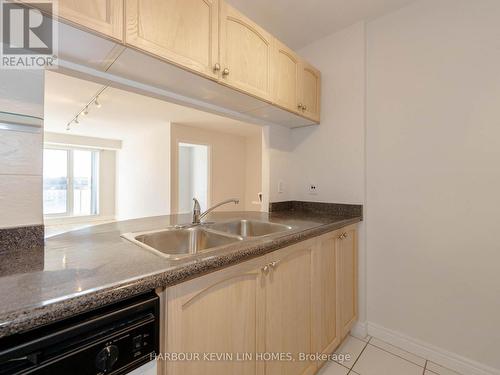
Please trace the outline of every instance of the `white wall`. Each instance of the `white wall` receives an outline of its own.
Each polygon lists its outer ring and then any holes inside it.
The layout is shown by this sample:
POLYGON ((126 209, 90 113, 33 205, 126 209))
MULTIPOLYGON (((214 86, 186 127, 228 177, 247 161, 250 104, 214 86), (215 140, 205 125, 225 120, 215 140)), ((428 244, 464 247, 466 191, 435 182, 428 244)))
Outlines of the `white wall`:
POLYGON ((166 122, 157 126, 150 125, 142 127, 138 125, 136 129, 123 134, 122 143, 122 148, 118 153, 117 173, 118 177, 117 190, 117 216, 120 220, 134 218, 170 214, 170 124, 166 122))
POLYGON ((367 162, 367 188, 368 318, 373 323, 500 370, 500 247, 499 243, 500 165, 500 2, 496 0, 423 0, 368 24, 367 33, 367 162))
POLYGON ((364 185, 364 125, 365 77, 364 56, 365 52, 364 31, 364 24, 360 23, 318 41, 298 52, 322 72, 322 98, 321 125, 292 130, 292 142, 293 152, 291 160, 293 168, 291 167, 294 199, 343 203, 364 203, 365 196, 364 185), (317 195, 310 195, 308 187, 311 182, 317 186, 317 195))
POLYGON ((292 163, 291 159, 292 147, 291 129, 277 125, 275 126, 268 126, 263 128, 262 139, 262 172, 263 196, 263 207, 266 212, 270 202, 286 201, 291 199, 293 195, 293 190, 291 168, 292 163), (278 188, 281 183, 281 192, 278 188))
POLYGON ((178 201, 177 211, 180 213, 187 213, 192 212, 193 206, 193 198, 197 199, 200 205, 201 210, 204 211, 208 209, 209 175, 209 145, 194 145, 185 143, 181 145, 176 144, 178 155, 178 175, 174 180, 178 181, 178 201))
POLYGON ((266 127, 264 134, 264 164, 268 169, 269 201, 274 202, 292 199, 344 203, 365 203, 365 188, 364 184, 365 172, 364 137, 365 67, 365 34, 364 23, 359 23, 340 32, 333 34, 310 45, 298 52, 322 72, 322 94, 321 125, 290 130, 279 126, 266 127), (318 186, 317 194, 311 195, 307 188, 312 182, 318 186), (284 185, 284 192, 278 193, 278 185, 281 180, 284 185))
POLYGON ((258 137, 247 137, 245 146, 246 156, 245 154, 246 162, 246 168, 245 185, 246 189, 245 194, 245 210, 250 211, 261 211, 261 204, 256 204, 259 200, 258 195, 262 190, 262 138, 257 136, 258 137))
MULTIPOLYGON (((172 124, 171 140, 172 156, 172 199, 171 203, 173 212, 177 212, 177 196, 178 192, 177 177, 178 164, 177 157, 177 144, 181 142, 208 145, 210 161, 209 194, 209 206, 229 198, 240 198, 240 205, 226 205, 219 208, 223 211, 241 211, 246 209, 247 186, 246 182, 250 178, 247 174, 248 167, 247 162, 247 137, 185 125, 172 124)), ((251 169, 257 173, 256 180, 260 177, 261 165, 254 165, 251 169)), ((260 143, 256 138, 254 144, 260 143)), ((258 161, 258 157, 252 161, 258 161)))
MULTIPOLYGON (((266 128, 264 133, 263 156, 263 179, 265 188, 264 207, 267 207, 266 197, 272 202, 291 200, 318 201, 357 204, 365 204, 365 30, 364 23, 358 23, 346 29, 317 41, 298 52, 322 72, 322 96, 321 125, 291 130, 277 126, 266 128), (317 194, 311 195, 307 187, 313 182, 318 188, 317 194), (284 193, 278 193, 278 185, 281 180, 284 184, 284 193)), ((366 263, 364 223, 361 223, 359 233, 359 305, 359 318, 362 322, 366 321, 366 263)))
MULTIPOLYGON (((43 223, 42 198, 42 176, 43 170, 42 155, 43 132, 35 134, 12 131, 0 130, 0 228, 30 225, 38 225, 43 223)), ((44 108, 44 70, 10 70, 0 69, 0 111, 15 113, 43 118, 44 108)))
POLYGON ((371 331, 385 336, 466 373, 500 373, 500 329, 500 278, 498 271, 500 251, 495 234, 499 228, 497 216, 500 200, 500 5, 497 0, 423 0, 364 25, 358 24, 307 46, 300 53, 322 71, 322 120, 320 126, 289 131, 279 128, 267 129, 265 140, 270 149, 264 151, 271 201, 295 199, 365 204, 365 228, 361 226, 360 247, 360 321, 367 321, 371 331), (275 188, 278 179, 286 180, 289 189, 278 195, 275 188), (311 181, 319 186, 319 193, 312 197, 306 190, 311 181))
MULTIPOLYGON (((322 94, 321 125, 312 127, 294 129, 291 133, 292 152, 290 156, 289 167, 291 181, 292 198, 298 200, 358 204, 365 204, 365 49, 365 23, 358 23, 346 29, 315 42, 301 50, 300 54, 320 70, 322 74, 322 94), (308 187, 311 183, 316 185, 317 191, 316 195, 311 195, 308 187)), ((359 248, 358 261, 359 265, 358 298, 359 321, 366 322, 366 272, 365 227, 362 222, 359 227, 359 248)))
POLYGON ((99 154, 99 215, 106 219, 114 219, 116 211, 116 193, 117 189, 116 182, 117 177, 116 172, 117 160, 116 155, 117 151, 113 150, 101 150, 99 154))

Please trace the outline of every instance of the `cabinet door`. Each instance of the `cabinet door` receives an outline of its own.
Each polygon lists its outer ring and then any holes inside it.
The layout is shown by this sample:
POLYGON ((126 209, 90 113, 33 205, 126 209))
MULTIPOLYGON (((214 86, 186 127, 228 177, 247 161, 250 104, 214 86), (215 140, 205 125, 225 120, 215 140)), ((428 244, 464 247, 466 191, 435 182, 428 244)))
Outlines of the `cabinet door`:
POLYGON ((320 106, 321 84, 321 74, 318 70, 306 62, 302 60, 300 70, 300 91, 301 97, 300 102, 303 106, 301 111, 304 116, 318 122, 320 121, 320 106))
POLYGON ((273 103, 274 103, 290 111, 297 113, 301 113, 300 108, 298 105, 300 100, 299 89, 300 60, 296 54, 282 43, 275 39, 274 53, 272 61, 272 83, 273 103))
POLYGON ((213 69, 218 62, 218 22, 219 0, 126 0, 126 43, 141 49, 179 66, 215 79, 219 74, 213 69))
POLYGON ((58 4, 60 17, 116 39, 123 41, 123 0, 59 0, 58 4))
POLYGON ((342 337, 345 337, 349 332, 357 319, 357 282, 358 278, 357 251, 357 233, 355 227, 349 227, 342 231, 337 242, 340 282, 339 286, 341 331, 342 337))
POLYGON ((292 353, 296 361, 266 361, 266 375, 302 375, 315 373, 316 366, 314 362, 299 360, 299 353, 312 353, 311 336, 312 315, 311 310, 311 255, 314 242, 308 241, 277 251, 270 256, 270 263, 275 262, 275 267, 271 266, 266 281, 266 353, 292 353))
POLYGON ((315 353, 324 353, 328 354, 332 353, 341 341, 339 311, 339 306, 337 293, 338 287, 338 269, 336 243, 339 232, 332 232, 318 238, 316 246, 313 251, 312 256, 312 284, 313 332, 313 344, 315 353))
POLYGON ((166 362, 166 374, 199 375, 232 375, 236 374, 251 375, 263 375, 264 364, 253 359, 238 360, 237 353, 255 353, 264 351, 264 326, 265 300, 263 275, 259 266, 259 260, 253 260, 178 285, 167 289, 167 308, 166 353, 200 353, 200 358, 187 361, 177 361, 171 360, 166 362), (234 356, 223 360, 205 360, 202 353, 217 353, 234 356))
POLYGON ((273 37, 263 29, 227 4, 223 3, 221 7, 221 32, 220 36, 221 68, 221 82, 225 84, 262 99, 270 101, 271 97, 271 61, 273 50, 273 37))

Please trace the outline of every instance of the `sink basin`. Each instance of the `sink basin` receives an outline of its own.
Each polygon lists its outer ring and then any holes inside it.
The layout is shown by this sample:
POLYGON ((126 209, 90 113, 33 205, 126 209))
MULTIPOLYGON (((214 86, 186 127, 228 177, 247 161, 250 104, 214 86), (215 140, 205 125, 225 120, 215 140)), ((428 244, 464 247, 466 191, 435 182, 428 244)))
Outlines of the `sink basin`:
POLYGON ((291 227, 286 225, 261 221, 253 220, 236 220, 226 222, 218 223, 211 225, 210 224, 210 228, 219 232, 223 232, 243 237, 256 237, 263 236, 280 232, 285 231, 292 229, 291 227))
POLYGON ((178 259, 183 257, 195 255, 200 252, 205 251, 236 242, 241 241, 241 237, 226 235, 219 233, 215 233, 200 227, 193 227, 189 228, 170 228, 163 230, 139 233, 128 233, 121 236, 136 244, 161 255, 168 258, 178 259))

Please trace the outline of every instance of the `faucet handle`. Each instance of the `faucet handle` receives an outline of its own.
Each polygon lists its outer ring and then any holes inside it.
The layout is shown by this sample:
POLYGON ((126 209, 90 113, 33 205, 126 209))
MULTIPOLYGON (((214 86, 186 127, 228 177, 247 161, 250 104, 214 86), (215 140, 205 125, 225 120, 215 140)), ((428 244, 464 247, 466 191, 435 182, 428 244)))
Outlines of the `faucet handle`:
POLYGON ((201 209, 199 202, 196 198, 193 198, 194 206, 193 205, 192 220, 192 224, 198 224, 200 223, 201 209))
POLYGON ((200 212, 201 210, 200 204, 198 200, 196 199, 198 198, 193 198, 194 205, 193 207, 193 211, 197 211, 200 212))

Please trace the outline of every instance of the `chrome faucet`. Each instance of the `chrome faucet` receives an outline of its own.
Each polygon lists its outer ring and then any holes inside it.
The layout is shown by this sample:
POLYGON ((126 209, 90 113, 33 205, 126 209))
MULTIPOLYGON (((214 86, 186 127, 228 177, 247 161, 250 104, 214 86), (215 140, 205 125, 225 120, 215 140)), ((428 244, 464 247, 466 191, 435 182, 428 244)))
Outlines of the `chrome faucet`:
POLYGON ((205 212, 201 213, 201 208, 199 202, 196 198, 193 198, 194 203, 192 224, 200 224, 202 219, 209 213, 215 209, 225 204, 232 203, 239 204, 239 199, 232 198, 221 202, 207 209, 205 212))

